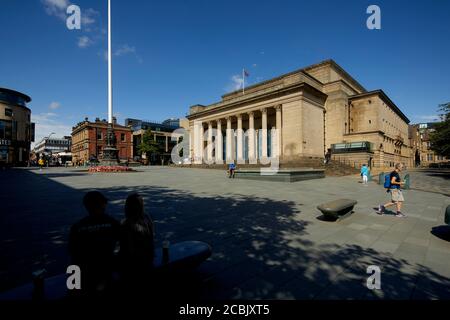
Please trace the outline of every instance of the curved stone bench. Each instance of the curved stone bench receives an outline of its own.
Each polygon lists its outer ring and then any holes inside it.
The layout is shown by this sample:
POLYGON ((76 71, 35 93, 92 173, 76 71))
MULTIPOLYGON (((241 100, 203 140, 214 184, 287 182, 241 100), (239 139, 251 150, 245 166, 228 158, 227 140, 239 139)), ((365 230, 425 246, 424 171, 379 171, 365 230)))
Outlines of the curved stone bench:
POLYGON ((349 216, 353 211, 354 206, 357 204, 357 200, 345 199, 340 199, 322 204, 316 207, 321 211, 326 220, 339 220, 349 216))
MULTIPOLYGON (((162 248, 155 249, 154 272, 169 272, 188 271, 194 269, 211 256, 212 252, 211 248, 207 243, 199 241, 183 241, 185 242, 176 243, 170 246, 169 251, 169 259, 165 262, 163 258, 162 248)), ((67 297, 67 287, 66 283, 68 274, 62 274, 44 279, 44 300, 61 300, 67 297)), ((32 282, 0 294, 0 301, 29 300, 33 299, 34 286, 32 282)))

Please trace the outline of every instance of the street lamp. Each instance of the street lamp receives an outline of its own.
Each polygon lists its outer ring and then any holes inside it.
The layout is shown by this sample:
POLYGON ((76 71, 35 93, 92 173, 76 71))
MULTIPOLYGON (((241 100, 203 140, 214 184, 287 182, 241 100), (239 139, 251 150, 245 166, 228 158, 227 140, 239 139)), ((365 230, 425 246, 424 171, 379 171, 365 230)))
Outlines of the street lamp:
MULTIPOLYGON (((52 133, 51 133, 46 137, 43 139, 49 140, 51 136, 55 134, 53 131, 52 133)), ((49 155, 50 155, 49 157, 51 160, 52 156, 52 152, 50 148, 49 150, 49 155)), ((47 167, 49 167, 49 161, 47 161, 47 167)), ((45 147, 44 150, 45 152, 45 147)))

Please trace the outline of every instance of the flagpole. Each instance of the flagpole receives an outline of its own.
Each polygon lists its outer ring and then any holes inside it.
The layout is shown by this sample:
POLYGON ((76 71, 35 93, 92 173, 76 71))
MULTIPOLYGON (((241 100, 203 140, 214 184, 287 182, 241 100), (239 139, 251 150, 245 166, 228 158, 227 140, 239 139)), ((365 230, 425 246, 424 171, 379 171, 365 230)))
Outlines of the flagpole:
POLYGON ((242 74, 243 84, 242 91, 244 95, 245 93, 245 70, 243 67, 242 74))
POLYGON ((108 123, 111 124, 113 123, 113 113, 112 92, 112 59, 111 38, 111 2, 112 1, 108 0, 108 123))

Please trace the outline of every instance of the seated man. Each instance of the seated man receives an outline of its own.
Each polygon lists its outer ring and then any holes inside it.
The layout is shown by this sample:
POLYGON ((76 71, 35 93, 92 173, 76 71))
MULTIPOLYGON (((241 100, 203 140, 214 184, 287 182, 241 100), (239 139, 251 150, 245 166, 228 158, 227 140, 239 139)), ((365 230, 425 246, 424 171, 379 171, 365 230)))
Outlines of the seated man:
POLYGON ((69 251, 72 261, 71 263, 80 267, 81 273, 81 289, 83 294, 102 294, 111 282, 114 265, 114 251, 120 235, 120 223, 105 213, 107 201, 103 194, 97 191, 93 191, 88 193, 84 196, 83 203, 89 215, 73 225, 70 231, 69 242, 69 251))
POLYGON ((229 164, 228 170, 229 178, 233 178, 234 180, 236 165, 234 163, 230 163, 232 164, 229 164))

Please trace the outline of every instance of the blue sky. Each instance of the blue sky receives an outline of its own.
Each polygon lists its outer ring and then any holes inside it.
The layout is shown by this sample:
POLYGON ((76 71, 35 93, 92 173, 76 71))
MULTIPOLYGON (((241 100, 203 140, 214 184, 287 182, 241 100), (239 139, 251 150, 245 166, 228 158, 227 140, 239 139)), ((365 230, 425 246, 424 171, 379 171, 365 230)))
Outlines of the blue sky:
MULTIPOLYGON (((413 122, 430 121, 436 116, 438 104, 450 101, 450 0, 414 1, 321 1, 213 0, 167 1, 113 0, 114 102, 115 113, 120 122, 127 117, 161 120, 171 117, 184 117, 192 104, 207 104, 220 100, 221 95, 239 86, 242 68, 246 68, 251 75, 247 80, 251 84, 327 59, 332 58, 369 90, 382 88, 413 122), (375 4, 381 8, 381 30, 370 30, 366 28, 367 6, 375 4)), ((107 0, 0 0, 0 86, 22 91, 32 97, 31 107, 39 138, 55 131, 58 135, 70 134, 71 127, 86 116, 106 118, 107 100, 106 26, 107 0), (67 30, 65 10, 69 4, 76 4, 82 9, 82 30, 67 30)))

